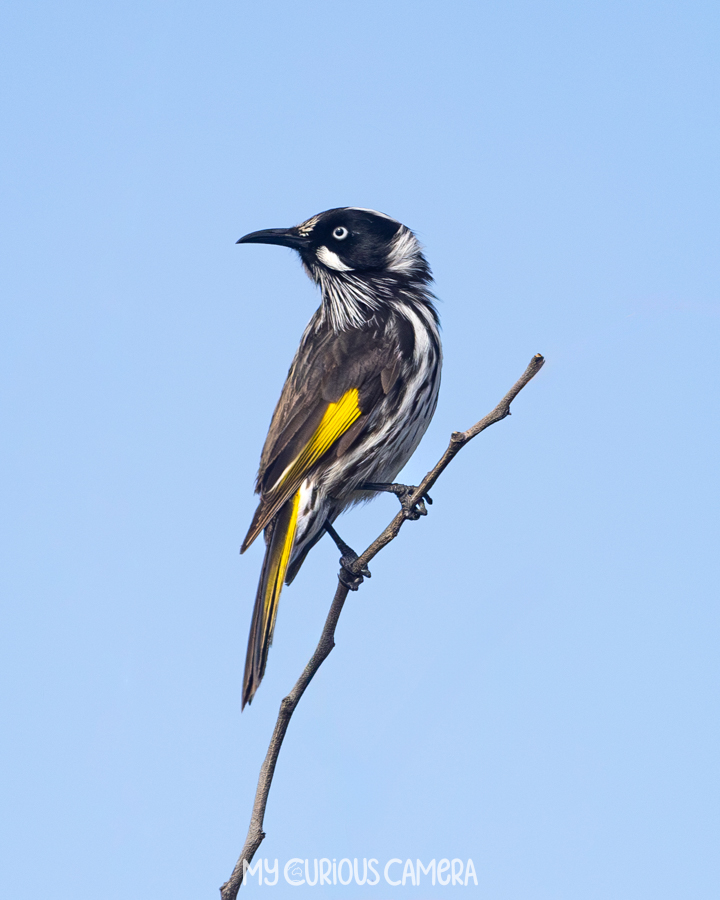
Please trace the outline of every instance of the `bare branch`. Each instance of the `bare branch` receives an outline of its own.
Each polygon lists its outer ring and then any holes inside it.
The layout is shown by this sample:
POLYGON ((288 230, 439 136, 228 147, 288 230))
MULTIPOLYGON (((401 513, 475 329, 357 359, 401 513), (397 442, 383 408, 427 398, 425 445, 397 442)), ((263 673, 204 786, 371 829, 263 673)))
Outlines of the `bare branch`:
MULTIPOLYGON (((510 405, 517 395, 541 369, 545 361, 541 354, 536 354, 521 377, 493 410, 465 432, 454 432, 451 436, 448 448, 435 466, 425 477, 409 500, 409 506, 419 503, 435 484, 442 473, 457 454, 468 442, 492 425, 510 415, 510 405)), ((401 510, 387 527, 355 562, 352 567, 358 573, 382 548, 395 539, 408 516, 407 510, 401 510)))
POLYGON ((348 594, 348 588, 339 583, 316 650, 290 693, 282 700, 278 716, 265 759, 261 768, 250 824, 244 847, 230 878, 220 889, 222 900, 234 900, 244 877, 243 861, 251 862, 265 835, 262 829, 267 800, 277 760, 290 719, 302 695, 322 663, 335 646, 334 635, 338 620, 348 594))
MULTIPOLYGON (((242 861, 251 862, 265 836, 262 829, 265 811, 276 764, 289 722, 305 690, 321 665, 335 646, 334 637, 336 627, 348 594, 348 588, 339 582, 316 650, 290 693, 282 700, 278 716, 265 759, 261 768, 248 832, 244 846, 230 878, 220 889, 222 900, 235 900, 244 876, 242 861)), ((510 405, 517 395, 539 371, 546 360, 538 353, 531 361, 523 375, 492 411, 466 431, 453 433, 445 453, 416 489, 410 499, 410 508, 423 499, 458 452, 471 440, 490 426, 510 415, 510 405)), ((411 515, 404 508, 369 547, 358 558, 352 567, 357 572, 398 535, 403 524, 411 515)))

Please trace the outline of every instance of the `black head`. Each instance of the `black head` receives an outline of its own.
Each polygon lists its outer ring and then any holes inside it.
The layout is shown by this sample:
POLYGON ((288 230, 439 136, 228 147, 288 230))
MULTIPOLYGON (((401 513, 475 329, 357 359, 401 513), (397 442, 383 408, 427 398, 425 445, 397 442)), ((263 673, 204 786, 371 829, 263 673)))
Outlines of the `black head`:
POLYGON ((350 207, 332 209, 319 214, 293 228, 264 230, 245 235, 236 243, 268 243, 291 247, 299 252, 305 265, 312 274, 319 267, 331 272, 407 272, 424 262, 417 242, 408 228, 385 214, 362 208, 350 207))

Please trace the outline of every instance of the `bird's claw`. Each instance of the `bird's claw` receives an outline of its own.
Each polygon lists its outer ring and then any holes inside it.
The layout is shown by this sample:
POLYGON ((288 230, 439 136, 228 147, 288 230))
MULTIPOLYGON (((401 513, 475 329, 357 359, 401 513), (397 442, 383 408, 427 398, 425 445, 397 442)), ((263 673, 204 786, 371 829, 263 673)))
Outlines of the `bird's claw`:
POLYGON ((341 568, 338 574, 339 581, 347 588, 352 591, 357 591, 365 577, 370 578, 371 574, 367 566, 357 567, 358 556, 352 548, 341 539, 328 520, 323 527, 331 537, 342 554, 340 561, 341 568))
POLYGON ((351 555, 343 555, 340 560, 341 569, 338 574, 339 581, 351 591, 357 591, 365 577, 370 578, 371 574, 367 565, 356 571, 354 566, 358 558, 356 554, 351 555))
POLYGON ((428 504, 432 505, 432 500, 428 493, 424 494, 413 504, 410 499, 417 489, 417 486, 412 486, 398 485, 399 490, 395 491, 397 497, 400 502, 406 518, 412 521, 416 521, 429 513, 425 504, 426 499, 428 504))
POLYGON ((400 502, 406 519, 416 521, 421 517, 427 515, 428 511, 425 505, 425 501, 431 505, 433 501, 427 492, 422 494, 419 500, 411 502, 412 495, 418 490, 417 486, 392 483, 365 483, 360 488, 364 490, 384 491, 395 494, 400 502))

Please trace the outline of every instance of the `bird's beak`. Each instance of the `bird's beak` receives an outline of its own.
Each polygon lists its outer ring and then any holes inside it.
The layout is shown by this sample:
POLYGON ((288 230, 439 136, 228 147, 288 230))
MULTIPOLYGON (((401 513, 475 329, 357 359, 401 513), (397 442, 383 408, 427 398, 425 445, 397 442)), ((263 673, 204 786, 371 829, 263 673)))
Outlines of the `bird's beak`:
POLYGON ((281 229, 268 229, 250 233, 240 238, 236 243, 255 243, 274 244, 291 248, 299 251, 305 248, 309 245, 309 240, 300 234, 297 228, 281 229))

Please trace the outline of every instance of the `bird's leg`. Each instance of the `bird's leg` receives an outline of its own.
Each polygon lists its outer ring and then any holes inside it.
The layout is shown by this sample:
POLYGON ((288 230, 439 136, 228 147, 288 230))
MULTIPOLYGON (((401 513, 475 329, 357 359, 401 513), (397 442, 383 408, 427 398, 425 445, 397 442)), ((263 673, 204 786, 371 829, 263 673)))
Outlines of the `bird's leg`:
POLYGON ((331 537, 342 554, 340 561, 341 569, 338 576, 342 584, 352 591, 356 591, 363 582, 364 577, 370 578, 372 576, 367 566, 356 572, 352 565, 357 561, 358 556, 352 548, 342 540, 329 521, 324 524, 325 530, 331 537))
POLYGON ((410 498, 417 489, 416 486, 393 483, 366 483, 359 486, 359 490, 366 490, 387 492, 395 494, 398 498, 407 519, 413 520, 417 520, 428 513, 425 503, 432 504, 432 498, 426 493, 414 504, 410 503, 410 498))

